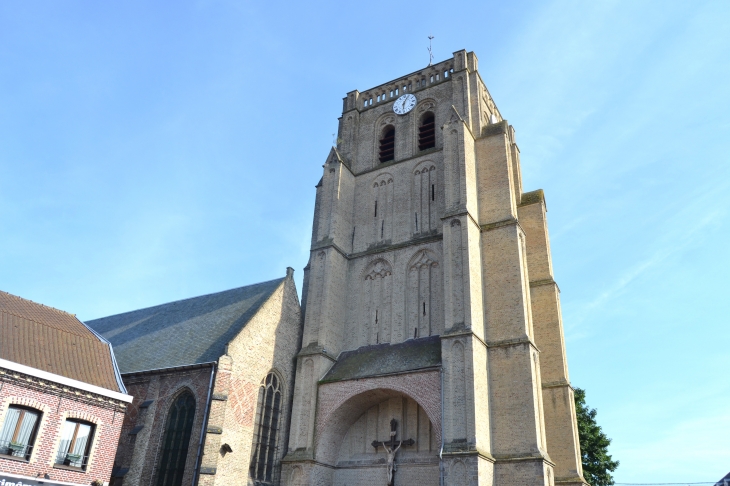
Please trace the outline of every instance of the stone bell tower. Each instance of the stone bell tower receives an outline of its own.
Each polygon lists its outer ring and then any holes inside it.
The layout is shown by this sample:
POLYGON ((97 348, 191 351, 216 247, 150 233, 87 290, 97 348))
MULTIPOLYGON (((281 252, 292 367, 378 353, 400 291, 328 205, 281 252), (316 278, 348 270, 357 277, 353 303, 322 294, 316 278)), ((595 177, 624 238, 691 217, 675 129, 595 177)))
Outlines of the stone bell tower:
POLYGON ((583 480, 572 388, 569 382, 557 285, 553 279, 543 191, 522 192, 519 152, 512 127, 503 119, 478 72, 475 54, 458 50, 452 58, 363 92, 352 91, 344 99, 337 144, 326 159, 322 178, 317 185, 310 260, 305 270, 303 303, 305 307, 303 347, 298 354, 290 437, 281 472, 282 485, 582 485, 583 480))

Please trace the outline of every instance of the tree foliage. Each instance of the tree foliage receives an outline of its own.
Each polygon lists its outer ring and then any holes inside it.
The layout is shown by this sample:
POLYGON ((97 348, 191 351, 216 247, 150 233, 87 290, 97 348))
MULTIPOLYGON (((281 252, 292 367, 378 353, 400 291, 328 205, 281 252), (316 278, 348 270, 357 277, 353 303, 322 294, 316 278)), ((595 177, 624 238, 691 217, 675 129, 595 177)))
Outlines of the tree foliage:
POLYGON ((609 486, 614 485, 614 480, 611 474, 619 465, 619 461, 614 461, 608 453, 608 447, 612 442, 603 432, 595 419, 597 413, 595 409, 590 409, 585 402, 585 390, 576 387, 575 392, 575 401, 580 444, 582 456, 582 462, 584 477, 592 486, 609 486))

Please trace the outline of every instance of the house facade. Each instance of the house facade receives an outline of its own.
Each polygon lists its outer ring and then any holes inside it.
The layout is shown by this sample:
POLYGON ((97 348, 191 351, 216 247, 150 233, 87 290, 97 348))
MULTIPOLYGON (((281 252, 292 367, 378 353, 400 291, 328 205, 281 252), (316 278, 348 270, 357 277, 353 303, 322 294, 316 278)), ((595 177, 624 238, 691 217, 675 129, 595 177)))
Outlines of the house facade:
POLYGON ((132 400, 121 381, 109 343, 94 333, 73 315, 0 291, 0 485, 103 485, 109 483, 126 407, 132 400))

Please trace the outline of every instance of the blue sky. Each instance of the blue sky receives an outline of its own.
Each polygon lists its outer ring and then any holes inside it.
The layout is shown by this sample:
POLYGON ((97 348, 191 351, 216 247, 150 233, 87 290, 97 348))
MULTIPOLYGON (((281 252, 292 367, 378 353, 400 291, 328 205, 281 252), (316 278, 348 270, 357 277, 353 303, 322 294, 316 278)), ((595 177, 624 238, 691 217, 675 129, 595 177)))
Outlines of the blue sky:
POLYGON ((299 285, 307 258, 315 188, 341 112, 341 98, 352 89, 363 90, 425 66, 428 60, 426 35, 433 33, 436 62, 463 48, 477 52, 481 74, 503 114, 516 129, 526 190, 545 189, 556 279, 560 286, 572 383, 587 390, 588 404, 598 409, 598 421, 613 440, 610 452, 622 463, 615 475, 617 482, 716 481, 730 470, 730 335, 728 315, 730 216, 730 83, 730 2, 600 1, 367 3, 206 1, 44 2, 26 0, 0 2, 0 289, 77 314, 89 319, 283 276, 286 266, 295 267, 299 285))

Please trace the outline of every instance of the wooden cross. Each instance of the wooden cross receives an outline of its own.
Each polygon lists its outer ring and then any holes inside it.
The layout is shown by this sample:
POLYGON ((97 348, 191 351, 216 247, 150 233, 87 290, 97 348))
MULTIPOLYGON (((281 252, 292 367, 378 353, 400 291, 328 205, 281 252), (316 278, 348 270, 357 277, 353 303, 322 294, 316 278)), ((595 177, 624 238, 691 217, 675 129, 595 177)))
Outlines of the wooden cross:
POLYGON ((395 455, 398 449, 403 445, 411 446, 416 442, 412 439, 398 441, 396 438, 397 432, 397 422, 394 417, 390 422, 391 428, 389 441, 373 441, 372 446, 377 449, 379 446, 383 446, 388 454, 387 463, 388 486, 392 486, 394 483, 393 475, 396 470, 395 461, 395 455))

